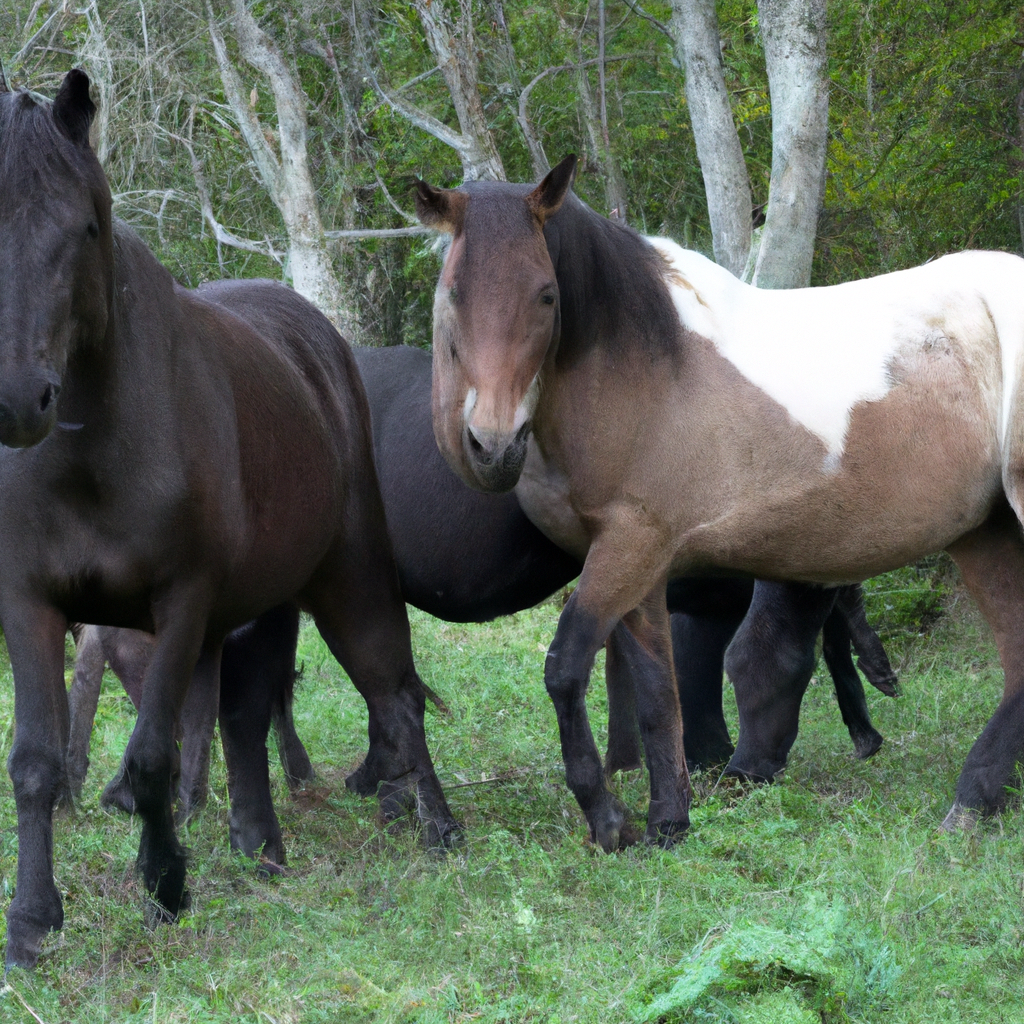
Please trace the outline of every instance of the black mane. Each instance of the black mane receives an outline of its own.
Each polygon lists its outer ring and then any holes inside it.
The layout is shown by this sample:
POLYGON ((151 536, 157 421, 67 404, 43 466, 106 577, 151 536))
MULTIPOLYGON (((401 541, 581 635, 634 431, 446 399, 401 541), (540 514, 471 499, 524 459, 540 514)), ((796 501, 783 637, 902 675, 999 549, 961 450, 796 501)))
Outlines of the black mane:
POLYGON ((665 265, 661 254, 633 229, 599 215, 570 193, 557 213, 546 222, 544 232, 559 285, 561 321, 560 360, 576 358, 597 345, 612 353, 640 352, 650 356, 667 356, 675 360, 681 353, 681 326, 664 277, 665 265))

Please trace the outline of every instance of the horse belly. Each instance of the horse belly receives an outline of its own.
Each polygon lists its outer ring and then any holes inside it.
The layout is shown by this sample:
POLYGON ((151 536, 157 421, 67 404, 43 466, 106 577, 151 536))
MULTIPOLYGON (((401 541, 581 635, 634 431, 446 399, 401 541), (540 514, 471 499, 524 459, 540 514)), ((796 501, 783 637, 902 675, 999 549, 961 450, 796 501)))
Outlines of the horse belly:
POLYGON ((943 548, 982 523, 1001 494, 1000 455, 992 388, 955 358, 941 358, 915 353, 893 365, 895 384, 884 398, 854 406, 841 453, 825 456, 811 472, 805 458, 797 474, 783 453, 807 447, 806 432, 793 425, 788 446, 783 438, 757 445, 760 467, 738 488, 732 483, 733 505, 718 518, 690 532, 680 552, 683 557, 761 576, 825 583, 853 582, 904 564, 943 548))

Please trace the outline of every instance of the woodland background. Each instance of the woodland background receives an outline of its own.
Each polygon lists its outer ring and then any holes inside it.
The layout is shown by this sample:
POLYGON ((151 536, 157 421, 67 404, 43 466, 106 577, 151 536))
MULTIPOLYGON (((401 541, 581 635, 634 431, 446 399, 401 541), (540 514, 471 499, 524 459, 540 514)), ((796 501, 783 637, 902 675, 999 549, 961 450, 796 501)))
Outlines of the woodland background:
MULTIPOLYGON (((13 0, 0 8, 0 52, 10 83, 52 96, 64 71, 77 64, 90 72, 100 108, 93 139, 112 183, 117 213, 135 226, 176 276, 189 286, 217 276, 271 276, 296 281, 311 268, 320 282, 314 296, 354 342, 428 344, 437 258, 412 217, 412 177, 454 187, 465 175, 529 180, 570 151, 582 156, 576 191, 600 213, 618 209, 636 228, 712 252, 704 187, 693 142, 672 10, 667 3, 626 0, 410 0, 406 2, 291 0, 245 4, 242 0, 13 0)), ((826 5, 829 100, 827 175, 812 276, 814 284, 833 283, 917 264, 942 253, 974 247, 1021 251, 1024 228, 1024 10, 1012 0, 832 0, 826 5)), ((716 5, 726 81, 752 187, 755 221, 766 202, 771 167, 772 121, 757 7, 751 0, 722 0, 716 5)))

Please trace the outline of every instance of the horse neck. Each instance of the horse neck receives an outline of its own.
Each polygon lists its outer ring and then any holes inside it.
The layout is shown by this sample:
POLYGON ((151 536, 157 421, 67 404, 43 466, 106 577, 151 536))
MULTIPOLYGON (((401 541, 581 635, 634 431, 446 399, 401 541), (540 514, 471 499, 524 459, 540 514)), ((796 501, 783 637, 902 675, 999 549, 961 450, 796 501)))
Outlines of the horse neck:
POLYGON ((173 346, 167 342, 175 325, 176 303, 164 301, 173 294, 173 279, 130 227, 122 222, 114 221, 112 289, 105 333, 100 337, 82 339, 69 358, 64 387, 70 418, 115 424, 125 413, 125 408, 139 406, 133 395, 151 390, 153 383, 165 377, 163 364, 171 357, 173 346))

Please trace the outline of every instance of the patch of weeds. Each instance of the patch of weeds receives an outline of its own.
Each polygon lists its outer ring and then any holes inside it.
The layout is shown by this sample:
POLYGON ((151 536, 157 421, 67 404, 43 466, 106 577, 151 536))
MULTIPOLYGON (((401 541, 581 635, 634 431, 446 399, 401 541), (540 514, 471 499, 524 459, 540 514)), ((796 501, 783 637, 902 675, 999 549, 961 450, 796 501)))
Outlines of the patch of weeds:
POLYGON ((671 986, 635 1012, 640 1022, 679 1020, 785 1024, 840 1024, 850 1020, 848 1011, 871 1012, 883 1009, 893 994, 901 971, 888 947, 869 940, 870 928, 849 922, 844 905, 811 897, 793 921, 783 928, 771 927, 757 921, 742 918, 709 943, 707 935, 684 963, 671 986))
POLYGON ((948 555, 939 553, 897 570, 886 573, 865 582, 863 586, 866 612, 869 620, 884 641, 926 634, 942 616, 955 579, 955 569, 948 555))

